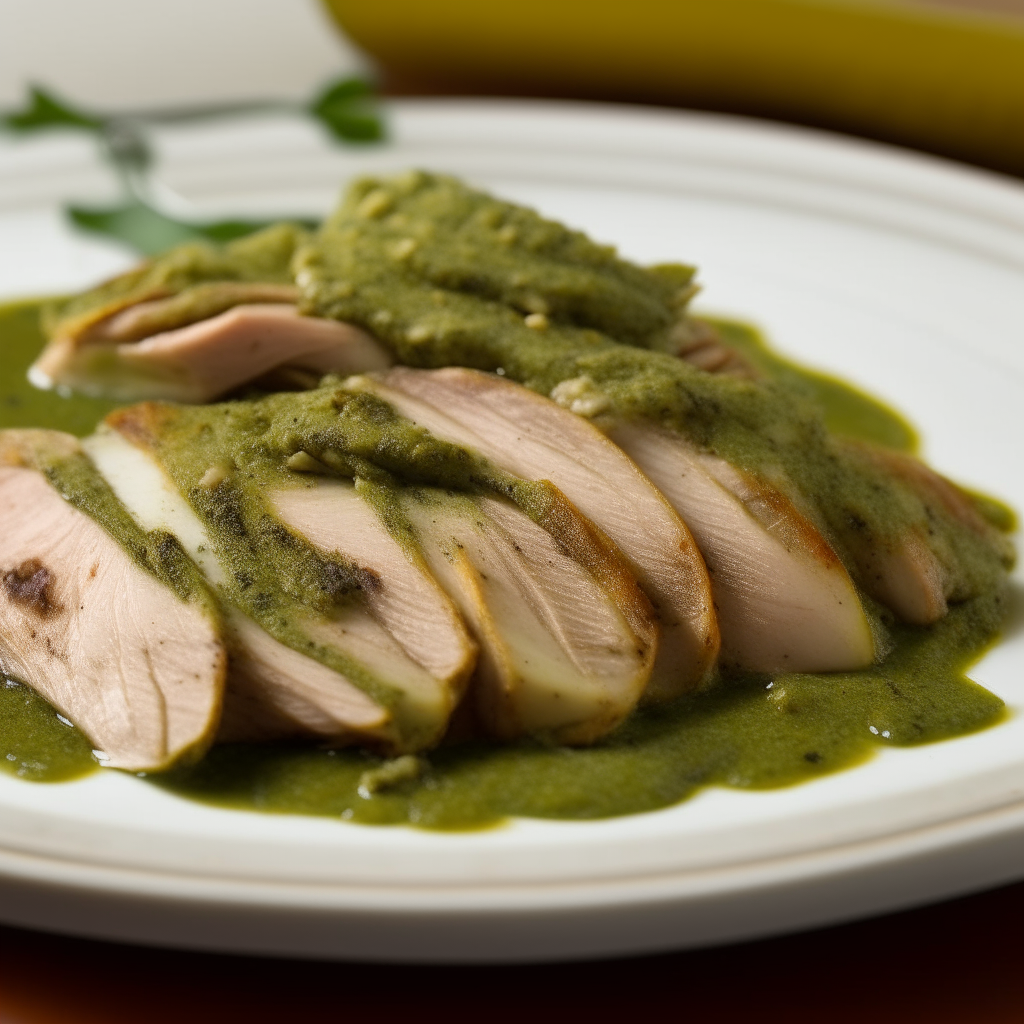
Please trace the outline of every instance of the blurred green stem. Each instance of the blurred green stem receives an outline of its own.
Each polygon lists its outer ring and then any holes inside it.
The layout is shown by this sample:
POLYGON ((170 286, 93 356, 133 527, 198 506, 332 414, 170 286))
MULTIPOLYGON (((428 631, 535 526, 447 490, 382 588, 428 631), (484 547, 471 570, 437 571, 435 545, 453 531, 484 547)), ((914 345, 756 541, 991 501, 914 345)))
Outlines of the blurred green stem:
POLYGON ((109 114, 88 111, 75 107, 42 87, 32 85, 25 105, 17 111, 0 114, 0 126, 13 133, 26 134, 57 129, 86 131, 95 134, 104 158, 118 176, 125 201, 115 207, 87 209, 69 205, 65 211, 76 226, 126 243, 147 256, 194 237, 224 242, 255 230, 269 222, 236 220, 206 223, 184 222, 160 212, 155 202, 149 176, 155 159, 146 134, 149 127, 216 119, 249 114, 280 113, 309 116, 322 125, 336 142, 347 144, 364 144, 382 141, 386 134, 373 85, 363 79, 349 77, 331 83, 306 103, 279 101, 254 101, 109 114))

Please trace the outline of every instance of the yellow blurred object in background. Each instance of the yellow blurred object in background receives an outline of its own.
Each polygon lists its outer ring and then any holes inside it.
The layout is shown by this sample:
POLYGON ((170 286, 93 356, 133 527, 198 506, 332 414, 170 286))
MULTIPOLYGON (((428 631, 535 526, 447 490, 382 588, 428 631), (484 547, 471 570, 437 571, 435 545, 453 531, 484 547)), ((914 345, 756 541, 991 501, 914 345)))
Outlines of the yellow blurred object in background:
POLYGON ((1024 176, 1024 0, 903 0, 569 0, 324 0, 348 36, 380 62, 393 91, 582 97, 661 103, 771 117, 842 130, 915 147, 1024 176))

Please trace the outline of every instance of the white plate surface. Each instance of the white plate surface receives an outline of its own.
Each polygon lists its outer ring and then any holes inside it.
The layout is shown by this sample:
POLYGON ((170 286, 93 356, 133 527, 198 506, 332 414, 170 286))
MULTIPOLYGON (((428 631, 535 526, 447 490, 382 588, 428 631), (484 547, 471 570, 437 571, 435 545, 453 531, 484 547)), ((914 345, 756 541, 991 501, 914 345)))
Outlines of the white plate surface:
MULTIPOLYGON (((1006 638, 972 673, 1011 706, 1009 721, 983 733, 916 749, 886 749, 857 769, 772 793, 712 789, 664 811, 592 823, 518 821, 491 831, 454 835, 216 809, 179 799, 131 777, 105 771, 72 783, 44 787, 0 774, 0 920, 113 938, 240 951, 399 960, 531 960, 645 951, 732 940, 866 915, 1024 877, 1024 622, 1018 573, 1016 608, 1006 638)), ((922 429, 931 462, 952 477, 1024 505, 1024 188, 1010 181, 900 152, 815 133, 717 117, 568 104, 416 101, 391 108, 394 142, 383 148, 339 150, 308 123, 284 119, 253 119, 160 133, 160 189, 170 208, 195 215, 324 214, 352 175, 416 166, 448 171, 617 243, 626 256, 645 262, 679 259, 698 263, 705 289, 698 308, 754 320, 787 354, 845 376, 895 404, 922 429)), ((112 184, 86 141, 70 136, 20 142, 0 139, 0 295, 34 294, 82 286, 131 262, 120 248, 70 234, 57 213, 60 200, 109 200, 112 184)))

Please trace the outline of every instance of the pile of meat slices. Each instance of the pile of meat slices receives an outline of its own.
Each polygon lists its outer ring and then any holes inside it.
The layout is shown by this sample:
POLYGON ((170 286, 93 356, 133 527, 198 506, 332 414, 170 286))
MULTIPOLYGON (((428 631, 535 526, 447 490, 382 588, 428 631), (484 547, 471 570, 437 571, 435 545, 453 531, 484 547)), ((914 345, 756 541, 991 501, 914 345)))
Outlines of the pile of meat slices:
MULTIPOLYGON (((275 367, 352 374, 345 387, 372 393, 438 437, 477 452, 511 475, 552 484, 552 513, 540 524, 497 497, 452 502, 417 491, 402 506, 418 537, 416 549, 397 543, 361 486, 316 476, 316 459, 301 452, 288 466, 317 482, 267 496, 281 524, 330 556, 343 558, 376 582, 343 613, 311 615, 305 629, 317 644, 358 669, 358 681, 270 635, 245 613, 222 603, 219 614, 160 583, 94 521, 65 501, 39 468, 38 449, 84 451, 143 530, 171 532, 201 570, 213 594, 231 569, 137 427, 140 407, 121 411, 85 442, 43 430, 0 433, 0 669, 35 688, 85 732, 109 765, 138 771, 161 770, 202 753, 211 742, 301 736, 398 754, 427 749, 464 724, 500 739, 539 734, 564 743, 592 743, 613 728, 643 699, 665 700, 702 686, 721 667, 762 672, 856 670, 877 656, 872 631, 851 577, 822 534, 778 491, 656 425, 632 422, 601 430, 582 414, 569 388, 558 403, 495 375, 459 368, 426 371, 396 366, 374 338, 348 325, 302 317, 276 294, 235 296, 236 305, 198 322, 148 337, 143 330, 153 302, 120 311, 80 338, 56 338, 39 360, 33 377, 42 384, 76 386, 95 349, 126 365, 134 396, 205 402, 275 367)), ((877 597, 908 622, 932 622, 947 610, 941 575, 926 549, 879 554, 877 597)), ((969 517, 977 515, 959 491, 915 462, 904 474, 969 517)))

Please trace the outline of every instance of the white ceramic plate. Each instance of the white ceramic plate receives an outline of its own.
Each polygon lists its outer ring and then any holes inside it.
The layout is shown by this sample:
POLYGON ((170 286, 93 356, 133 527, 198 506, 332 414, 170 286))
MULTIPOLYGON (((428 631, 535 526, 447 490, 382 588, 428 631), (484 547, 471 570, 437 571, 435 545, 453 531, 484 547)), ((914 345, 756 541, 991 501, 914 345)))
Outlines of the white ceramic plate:
MULTIPOLYGON (((861 768, 767 794, 713 789, 666 811, 590 823, 518 821, 493 831, 455 835, 221 810, 181 800, 129 776, 107 771, 70 784, 42 786, 0 775, 0 918, 8 922, 109 937, 217 949, 380 959, 524 960, 646 951, 732 940, 869 914, 1024 877, 1024 641, 1020 597, 1007 637, 976 669, 973 676, 1005 699, 1014 713, 1006 723, 983 733, 917 749, 885 749, 861 768)), ((932 160, 830 136, 730 119, 619 108, 540 103, 406 102, 392 108, 394 143, 358 151, 331 148, 311 125, 287 120, 247 120, 161 134, 161 190, 168 205, 193 214, 324 213, 352 174, 417 166, 450 171, 619 244, 625 255, 643 261, 683 259, 699 263, 706 290, 699 306, 756 321, 786 353, 854 380, 904 410, 923 431, 932 463, 962 482, 991 491, 1024 509, 1024 463, 1018 451, 1024 420, 1024 187, 932 160)), ((59 199, 109 197, 110 184, 86 142, 57 138, 0 148, 0 293, 37 293, 84 285, 130 261, 119 249, 68 234, 55 209, 59 199)))

